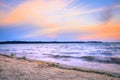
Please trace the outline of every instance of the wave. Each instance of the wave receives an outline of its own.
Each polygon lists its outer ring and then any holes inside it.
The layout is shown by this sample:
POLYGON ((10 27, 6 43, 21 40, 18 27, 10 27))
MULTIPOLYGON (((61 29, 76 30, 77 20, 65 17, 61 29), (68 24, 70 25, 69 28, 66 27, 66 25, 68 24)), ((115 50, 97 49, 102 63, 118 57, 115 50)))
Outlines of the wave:
POLYGON ((78 52, 61 52, 61 54, 81 54, 78 52))
POLYGON ((120 57, 110 57, 96 56, 82 56, 78 57, 66 55, 61 55, 47 54, 43 54, 46 55, 48 57, 59 59, 64 59, 62 58, 66 59, 64 58, 71 59, 69 58, 79 59, 92 62, 106 63, 109 63, 120 64, 120 57))
POLYGON ((111 63, 120 64, 120 58, 118 57, 108 57, 96 56, 82 56, 81 59, 88 61, 98 62, 103 63, 111 63))
POLYGON ((47 54, 43 54, 46 55, 49 57, 56 58, 58 59, 61 58, 73 58, 75 57, 64 55, 59 55, 47 54))

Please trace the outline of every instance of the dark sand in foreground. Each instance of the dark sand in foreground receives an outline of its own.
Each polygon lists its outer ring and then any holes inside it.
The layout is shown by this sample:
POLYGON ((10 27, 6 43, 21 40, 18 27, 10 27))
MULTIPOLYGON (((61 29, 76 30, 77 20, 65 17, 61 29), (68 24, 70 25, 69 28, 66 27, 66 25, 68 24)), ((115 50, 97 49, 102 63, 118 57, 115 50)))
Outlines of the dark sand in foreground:
POLYGON ((14 58, 7 56, 0 55, 0 80, 120 80, 120 78, 116 76, 109 75, 95 72, 91 71, 93 72, 86 71, 86 72, 81 70, 80 72, 80 70, 71 68, 71 69, 59 67, 59 66, 52 63, 43 62, 39 61, 33 61, 22 59, 14 58))

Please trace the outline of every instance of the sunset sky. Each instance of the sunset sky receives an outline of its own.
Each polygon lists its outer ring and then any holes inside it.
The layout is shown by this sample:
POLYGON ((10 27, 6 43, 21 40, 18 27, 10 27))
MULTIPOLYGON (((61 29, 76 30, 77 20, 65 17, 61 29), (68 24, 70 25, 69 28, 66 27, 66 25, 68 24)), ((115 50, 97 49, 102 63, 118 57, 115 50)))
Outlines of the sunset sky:
POLYGON ((94 40, 99 41, 120 41, 120 0, 0 0, 0 41, 16 40, 39 41, 37 40, 44 41, 90 41, 94 40))

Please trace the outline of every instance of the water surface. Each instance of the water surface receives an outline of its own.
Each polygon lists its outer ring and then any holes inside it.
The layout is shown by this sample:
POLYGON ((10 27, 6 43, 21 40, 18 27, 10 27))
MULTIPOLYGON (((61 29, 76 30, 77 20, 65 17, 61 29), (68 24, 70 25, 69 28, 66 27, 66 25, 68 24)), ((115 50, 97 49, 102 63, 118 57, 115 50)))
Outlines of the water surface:
POLYGON ((21 57, 25 56, 27 58, 32 59, 45 61, 50 62, 56 62, 62 64, 70 65, 71 66, 75 66, 98 69, 103 70, 111 71, 120 73, 120 43, 115 43, 116 42, 112 43, 47 43, 41 44, 43 43, 35 44, 0 44, 0 54, 5 54, 7 55, 16 54, 16 57, 21 57))

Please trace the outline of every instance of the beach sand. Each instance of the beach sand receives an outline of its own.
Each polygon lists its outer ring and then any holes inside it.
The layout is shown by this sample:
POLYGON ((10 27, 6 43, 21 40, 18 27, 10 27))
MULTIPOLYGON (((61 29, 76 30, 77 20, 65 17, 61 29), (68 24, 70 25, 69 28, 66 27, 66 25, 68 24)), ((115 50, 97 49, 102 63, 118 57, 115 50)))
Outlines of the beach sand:
POLYGON ((96 72, 90 71, 92 72, 88 71, 89 72, 80 70, 73 68, 63 68, 55 64, 51 63, 44 62, 40 61, 29 60, 23 59, 19 59, 14 57, 14 58, 12 57, 0 55, 0 80, 120 80, 120 78, 113 76, 105 74, 101 74, 96 72))

